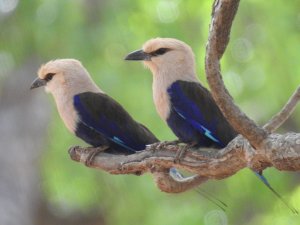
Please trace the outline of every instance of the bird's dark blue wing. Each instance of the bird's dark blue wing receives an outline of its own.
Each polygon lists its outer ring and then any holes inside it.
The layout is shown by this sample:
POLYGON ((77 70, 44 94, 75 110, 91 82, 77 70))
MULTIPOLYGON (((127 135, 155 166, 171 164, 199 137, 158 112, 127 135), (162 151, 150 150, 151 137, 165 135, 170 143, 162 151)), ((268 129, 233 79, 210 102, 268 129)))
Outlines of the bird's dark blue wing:
POLYGON ((122 106, 113 99, 105 94, 99 93, 86 92, 74 96, 74 107, 79 116, 80 122, 90 129, 100 134, 113 143, 130 151, 134 152, 145 149, 145 145, 159 141, 147 128, 137 122, 126 112, 122 106))
POLYGON ((204 136, 211 141, 221 148, 226 146, 237 134, 226 120, 216 104, 208 90, 201 85, 200 83, 183 81, 178 80, 171 85, 167 90, 170 98, 171 106, 171 111, 170 115, 175 113, 183 120, 193 129, 197 130, 199 134, 204 136))

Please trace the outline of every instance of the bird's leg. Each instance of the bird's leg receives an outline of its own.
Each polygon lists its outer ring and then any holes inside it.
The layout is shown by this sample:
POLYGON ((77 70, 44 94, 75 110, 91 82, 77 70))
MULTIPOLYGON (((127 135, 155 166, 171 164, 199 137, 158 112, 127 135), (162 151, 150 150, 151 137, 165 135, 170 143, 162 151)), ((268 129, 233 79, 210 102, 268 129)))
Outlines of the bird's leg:
POLYGON ((85 163, 86 166, 89 167, 91 166, 94 159, 97 154, 106 150, 110 147, 107 146, 102 146, 98 147, 89 147, 85 149, 88 149, 88 155, 84 163, 85 163))
POLYGON ((169 145, 176 145, 182 142, 179 141, 181 140, 175 140, 171 141, 164 141, 153 144, 151 145, 153 146, 152 150, 161 149, 161 148, 165 148, 169 145))
POLYGON ((162 142, 166 144, 164 145, 176 145, 182 142, 179 140, 174 140, 172 141, 166 141, 162 142))
POLYGON ((198 143, 195 142, 187 144, 180 148, 179 149, 176 154, 175 157, 174 161, 177 165, 178 164, 185 153, 188 149, 193 147, 197 145, 197 144, 198 143))

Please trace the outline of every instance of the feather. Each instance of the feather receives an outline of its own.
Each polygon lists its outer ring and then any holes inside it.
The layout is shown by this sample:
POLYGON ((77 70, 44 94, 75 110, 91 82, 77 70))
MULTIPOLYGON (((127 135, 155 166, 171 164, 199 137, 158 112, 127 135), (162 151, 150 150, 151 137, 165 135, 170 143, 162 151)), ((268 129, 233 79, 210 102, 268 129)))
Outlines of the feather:
POLYGON ((103 137, 99 139, 106 139, 106 142, 112 143, 121 147, 133 153, 137 151, 145 149, 145 145, 158 142, 158 139, 145 127, 134 120, 124 109, 120 104, 106 94, 102 93, 85 92, 74 96, 74 107, 79 117, 79 122, 77 128, 84 127, 83 128, 94 135, 85 135, 87 131, 81 133, 79 128, 76 133, 81 138, 89 143, 91 143, 90 137, 103 137), (89 136, 89 138, 85 137, 89 136))
POLYGON ((193 141, 199 143, 200 146, 208 147, 212 145, 215 147, 222 148, 226 146, 237 134, 224 117, 212 97, 208 90, 203 87, 200 83, 183 81, 179 80, 171 84, 167 91, 170 98, 171 110, 170 115, 167 121, 170 127, 173 128, 174 133, 180 133, 179 138, 183 140, 191 139, 189 142, 193 141), (184 132, 177 131, 182 129, 184 132))

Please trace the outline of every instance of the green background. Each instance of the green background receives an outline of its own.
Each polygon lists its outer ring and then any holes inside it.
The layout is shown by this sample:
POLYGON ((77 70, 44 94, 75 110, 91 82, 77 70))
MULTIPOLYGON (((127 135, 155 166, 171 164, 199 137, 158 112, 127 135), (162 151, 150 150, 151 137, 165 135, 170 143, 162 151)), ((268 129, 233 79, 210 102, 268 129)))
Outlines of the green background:
MULTIPOLYGON (((2 80, 6 79, 5 74, 16 68, 21 68, 23 63, 31 57, 37 58, 36 69, 43 63, 56 58, 78 58, 88 70, 97 84, 107 93, 123 105, 134 118, 147 126, 162 140, 174 140, 175 136, 158 116, 153 105, 151 85, 153 75, 140 63, 123 61, 126 54, 141 47, 146 40, 156 37, 172 37, 182 40, 191 45, 196 55, 197 71, 202 82, 207 85, 204 73, 205 47, 208 35, 212 0, 155 0, 151 1, 115 0, 98 1, 68 0, 17 1, 16 9, 0 16, 0 89, 2 80)), ((67 131, 57 113, 52 97, 50 95, 48 101, 52 106, 52 120, 48 128, 47 149, 40 160, 42 189, 50 208, 62 217, 73 211, 78 211, 88 214, 92 212, 100 212, 104 215, 106 224, 117 225, 151 224, 178 225, 184 224, 189 225, 245 224, 250 225, 264 224, 283 225, 299 225, 300 217, 292 214, 252 173, 248 168, 225 180, 209 182, 201 187, 228 203, 229 207, 225 213, 193 191, 175 195, 163 193, 156 188, 150 175, 137 176, 113 176, 104 172, 87 168, 70 160, 66 150, 72 145, 86 145, 67 131)), ((240 2, 240 7, 233 25, 231 39, 227 50, 222 60, 222 70, 225 83, 236 102, 247 114, 261 125, 267 122, 281 107, 297 87, 300 81, 300 2, 295 0, 285 1, 276 0, 270 1, 246 0, 240 2)), ((269 169, 264 173, 275 188, 294 206, 300 208, 299 174, 283 172, 269 169)), ((299 131, 299 108, 278 132, 299 131)), ((39 90, 32 94, 38 95, 44 90, 39 90)))

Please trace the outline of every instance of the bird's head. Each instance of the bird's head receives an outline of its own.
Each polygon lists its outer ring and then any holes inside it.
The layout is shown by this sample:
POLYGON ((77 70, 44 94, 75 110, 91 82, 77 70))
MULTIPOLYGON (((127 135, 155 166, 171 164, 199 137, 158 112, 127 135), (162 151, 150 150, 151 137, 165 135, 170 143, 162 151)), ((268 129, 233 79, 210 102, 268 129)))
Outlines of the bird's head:
POLYGON ((32 89, 44 86, 47 92, 54 93, 64 89, 69 90, 70 88, 77 89, 81 89, 79 87, 92 82, 88 73, 82 65, 80 61, 73 59, 58 59, 56 60, 52 60, 41 66, 38 72, 38 76, 33 82, 30 89, 32 89))
POLYGON ((194 55, 192 50, 190 46, 179 40, 171 38, 154 38, 156 39, 151 39, 146 42, 141 50, 134 51, 126 56, 124 60, 141 60, 145 63, 143 64, 150 69, 154 75, 176 72, 179 74, 191 74, 195 74, 195 68, 194 55))

